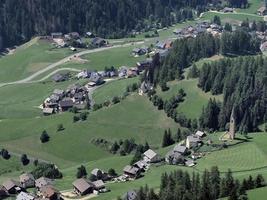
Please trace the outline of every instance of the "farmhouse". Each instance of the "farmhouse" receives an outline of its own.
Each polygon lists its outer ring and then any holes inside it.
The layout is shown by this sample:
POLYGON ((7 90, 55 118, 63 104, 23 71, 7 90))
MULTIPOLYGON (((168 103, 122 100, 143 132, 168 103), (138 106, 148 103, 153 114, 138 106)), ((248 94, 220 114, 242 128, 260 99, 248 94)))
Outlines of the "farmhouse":
POLYGON ((184 160, 184 156, 180 153, 173 150, 172 150, 168 152, 165 157, 165 162, 169 163, 167 164, 175 165, 180 164, 184 164, 185 158, 184 160))
POLYGON ((267 51, 267 42, 265 42, 261 44, 260 49, 262 52, 267 51))
POLYGON ((24 188, 30 188, 35 186, 35 180, 32 174, 28 173, 25 173, 21 175, 20 176, 19 178, 21 186, 24 188))
POLYGON ((91 42, 92 44, 93 45, 97 47, 102 47, 106 45, 107 45, 107 41, 104 39, 97 37, 95 38, 93 38, 91 42))
POLYGON ((91 172, 91 176, 92 174, 95 178, 96 177, 97 180, 104 180, 104 181, 108 179, 108 174, 105 172, 97 168, 93 169, 91 172))
POLYGON ((54 112, 54 108, 52 108, 46 107, 48 108, 43 108, 43 113, 45 116, 50 115, 52 115, 54 112))
POLYGON ((92 183, 94 190, 101 191, 105 189, 105 185, 103 181, 102 180, 98 180, 93 182, 92 183))
POLYGON ((77 180, 73 182, 74 192, 77 194, 81 196, 84 195, 88 194, 93 192, 93 184, 85 179, 83 178, 79 179, 77 179, 77 180))
POLYGON ((70 98, 67 98, 63 99, 63 100, 59 102, 59 105, 62 111, 66 111, 73 107, 74 103, 72 99, 70 98))
POLYGON ((137 67, 139 71, 142 71, 150 67, 152 63, 152 59, 146 59, 146 60, 138 62, 137 63, 137 67))
POLYGON ((198 136, 192 135, 191 135, 187 137, 186 142, 186 146, 189 150, 190 149, 194 147, 197 147, 201 142, 201 140, 198 136))
POLYGON ((266 6, 263 6, 259 8, 258 11, 258 15, 263 16, 265 16, 267 13, 267 11, 266 6))
POLYGON ((132 165, 137 168, 138 168, 143 171, 146 169, 147 165, 147 163, 143 160, 141 160, 137 162, 132 165))
POLYGON ((50 185, 45 185, 47 186, 42 186, 40 189, 40 193, 42 198, 50 200, 56 200, 60 199, 60 194, 54 187, 50 185))
POLYGON ((16 198, 16 200, 34 200, 35 198, 35 196, 31 194, 24 192, 20 192, 16 198))
POLYGON ((52 80, 55 82, 61 82, 67 80, 67 76, 62 74, 54 74, 56 75, 52 76, 52 80))
POLYGON ((146 50, 145 52, 144 49, 140 48, 135 48, 132 50, 132 54, 135 56, 140 56, 146 54, 146 50))
POLYGON ((100 84, 104 83, 104 81, 101 75, 100 75, 96 72, 92 72, 90 78, 89 77, 90 82, 94 82, 96 85, 100 85, 100 84))
POLYGON ((123 200, 137 200, 137 193, 134 191, 129 191, 123 196, 123 200))
POLYGON ((187 153, 187 148, 184 146, 178 144, 178 145, 175 146, 173 150, 175 152, 181 153, 183 155, 187 153))
POLYGON ((195 166, 195 164, 194 160, 190 159, 187 159, 185 163, 186 166, 191 167, 195 166))
POLYGON ((40 188, 44 186, 51 185, 52 184, 52 180, 45 177, 40 177, 40 178, 35 180, 35 187, 40 190, 40 188))
POLYGON ((144 151, 144 156, 143 158, 145 162, 150 163, 155 163, 160 161, 160 156, 152 150, 150 149, 148 150, 145 152, 144 151))
POLYGON ((125 166, 123 170, 125 175, 131 178, 139 178, 141 173, 141 170, 138 168, 128 165, 126 166, 125 166))
POLYGON ((11 179, 8 180, 3 183, 3 185, 4 189, 10 194, 15 194, 20 192, 21 191, 21 187, 19 183, 11 179))
POLYGON ((205 136, 206 135, 205 132, 201 131, 198 131, 194 134, 197 136, 201 138, 205 136))
POLYGON ((52 40, 53 39, 57 39, 62 38, 63 34, 60 32, 54 32, 56 33, 51 33, 52 40))
POLYGON ((222 11, 222 12, 227 13, 233 13, 234 12, 234 8, 225 7, 222 11))
POLYGON ((4 198, 8 196, 8 194, 5 188, 1 185, 0 186, 0 199, 4 198))

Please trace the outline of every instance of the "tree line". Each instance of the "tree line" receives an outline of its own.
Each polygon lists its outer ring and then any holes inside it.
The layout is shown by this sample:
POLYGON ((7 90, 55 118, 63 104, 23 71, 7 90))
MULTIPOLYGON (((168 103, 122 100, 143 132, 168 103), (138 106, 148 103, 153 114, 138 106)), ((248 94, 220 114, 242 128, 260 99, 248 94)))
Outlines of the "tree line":
POLYGON ((100 0, 96 1, 88 0, 26 0, 22 1, 12 0, 0 0, 0 48, 9 46, 24 42, 36 35, 46 35, 52 32, 62 32, 64 33, 76 31, 80 33, 85 33, 89 31, 100 36, 114 38, 123 37, 129 34, 131 30, 140 31, 148 29, 153 27, 158 28, 168 26, 174 23, 180 22, 187 19, 192 19, 194 14, 193 8, 199 13, 205 10, 207 4, 212 3, 216 4, 217 0, 168 0, 164 1, 160 0, 100 0))
POLYGON ((234 111, 237 129, 238 130, 243 133, 258 131, 258 126, 267 121, 267 59, 261 56, 249 56, 245 57, 241 57, 233 59, 222 59, 218 61, 210 63, 204 63, 200 71, 198 86, 205 92, 210 92, 214 95, 223 94, 223 103, 220 103, 215 100, 210 100, 207 106, 203 111, 202 115, 200 118, 200 126, 216 130, 220 129, 225 130, 227 128, 231 113, 234 111))
POLYGON ((229 170, 223 177, 220 173, 218 167, 212 167, 210 171, 206 169, 201 175, 198 173, 194 173, 191 175, 186 171, 178 170, 171 173, 170 174, 164 173, 161 178, 161 183, 159 192, 155 192, 153 189, 149 189, 148 186, 142 187, 136 192, 138 200, 208 200, 215 200, 221 198, 228 197, 229 200, 247 200, 248 198, 246 192, 247 190, 257 188, 264 187, 266 183, 262 175, 257 175, 255 179, 251 176, 247 179, 245 179, 241 182, 233 177, 232 172, 229 170))

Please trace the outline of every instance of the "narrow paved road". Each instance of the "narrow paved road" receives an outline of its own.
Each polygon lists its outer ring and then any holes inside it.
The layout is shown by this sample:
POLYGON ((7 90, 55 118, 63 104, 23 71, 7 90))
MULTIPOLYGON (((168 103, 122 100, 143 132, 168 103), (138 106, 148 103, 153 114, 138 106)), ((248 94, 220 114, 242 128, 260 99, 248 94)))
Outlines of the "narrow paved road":
POLYGON ((117 48, 130 46, 133 45, 143 44, 145 42, 141 41, 143 42, 129 43, 128 43, 121 45, 116 45, 108 47, 99 48, 90 50, 86 50, 78 53, 76 53, 61 60, 55 63, 51 64, 35 73, 26 78, 17 81, 4 83, 0 83, 0 87, 7 86, 5 85, 19 84, 28 83, 37 82, 39 81, 31 81, 35 78, 42 74, 59 66, 70 61, 71 58, 75 56, 78 57, 88 54, 105 51, 111 49, 117 48))

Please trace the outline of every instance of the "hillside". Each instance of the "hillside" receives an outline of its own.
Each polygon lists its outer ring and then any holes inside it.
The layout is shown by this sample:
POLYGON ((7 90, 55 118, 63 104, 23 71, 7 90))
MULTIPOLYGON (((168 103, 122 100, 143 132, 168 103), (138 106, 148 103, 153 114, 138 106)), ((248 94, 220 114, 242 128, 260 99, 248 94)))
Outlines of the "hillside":
MULTIPOLYGON (((231 169, 233 180, 238 179, 240 186, 235 182, 237 188, 241 187, 244 179, 255 178, 260 174, 266 185, 267 173, 266 94, 266 54, 260 52, 260 42, 249 25, 255 22, 256 26, 267 32, 267 26, 262 17, 257 15, 257 11, 262 2, 257 0, 223 1, 225 6, 236 7, 233 12, 224 13, 220 4, 216 10, 206 11, 206 4, 218 1, 186 1, 180 0, 162 1, 158 0, 142 1, 86 1, 57 0, 44 2, 26 0, 25 6, 12 0, 0 2, 0 10, 11 11, 13 7, 18 14, 7 18, 14 22, 12 27, 0 18, 0 30, 4 30, 0 34, 6 45, 17 44, 28 41, 7 54, 0 54, 0 184, 11 178, 17 181, 22 173, 32 172, 45 163, 51 163, 61 172, 63 177, 55 180, 53 185, 67 199, 77 199, 116 200, 128 191, 137 190, 147 185, 158 195, 167 196, 158 192, 162 190, 162 174, 177 175, 174 181, 179 181, 177 193, 168 192, 177 195, 184 186, 186 179, 182 179, 181 169, 187 178, 199 174, 201 188, 212 179, 201 179, 213 166, 218 166, 219 175, 224 178, 228 176, 228 170, 231 169), (113 168, 118 176, 104 183, 109 192, 96 195, 89 194, 81 197, 74 193, 72 184, 77 178, 82 164, 87 172, 86 180, 93 182, 92 170, 96 168, 109 172, 113 168), (108 39, 108 44, 100 47, 88 46, 72 50, 72 46, 60 47, 49 37, 41 40, 39 36, 27 41, 34 35, 49 35, 56 30, 64 33, 75 31, 80 33, 79 39, 87 44, 91 43, 91 38, 84 37, 84 32, 91 31, 108 39), (149 163, 145 171, 137 178, 125 178, 124 167, 142 159, 147 145, 162 159, 157 163, 149 163), (212 22, 217 34, 206 33, 187 36, 174 33, 208 24, 210 29, 212 22), (188 151, 182 155, 181 160, 175 164, 168 160, 168 155, 178 145, 187 146, 188 151), (205 133, 196 146, 187 145, 188 135, 194 135, 198 130, 205 133), (55 89, 63 89, 64 97, 55 102, 51 101, 55 89), (144 70, 138 70, 137 63, 152 58, 152 63, 144 70), (185 8, 189 19, 171 19, 185 8), (64 110, 60 102, 64 99, 74 102, 71 108, 64 110), (57 105, 50 114, 42 113, 48 104, 57 105), (25 17, 38 18, 24 26, 24 11, 29 11, 25 17), (158 44, 162 42, 172 42, 171 48, 159 49, 158 44), (233 141, 228 138, 228 130, 234 125, 235 135, 233 141), (65 75, 69 77, 59 82, 54 80, 54 75, 65 75), (143 49, 152 48, 144 54, 135 54, 133 49, 143 49), (214 16, 220 16, 220 25, 216 28, 214 16), (129 34, 134 29, 142 32, 134 37, 129 34), (22 159, 24 153, 30 162, 24 166, 22 159), (234 117, 234 122, 229 123, 233 110, 239 115, 234 117), (41 138, 45 132, 49 135, 48 140, 43 142, 41 138), (101 83, 92 79, 93 75, 101 77, 101 83), (233 29, 227 32, 225 26, 229 22, 233 29), (4 158, 4 150, 8 150, 10 158, 4 158), (86 77, 79 77, 80 73, 91 73, 86 77), (209 126, 214 120, 218 126, 216 128, 209 126), (251 123, 250 129, 239 128, 251 123), (158 56, 167 49, 167 56, 158 56), (124 70, 126 66, 126 75, 119 76, 124 70), (81 94, 85 96, 82 100, 77 100, 81 94), (144 81, 148 89, 142 89, 144 81), (191 13, 197 11, 193 20, 191 13), (193 165, 185 163, 193 160, 193 165), (125 150, 134 147, 130 152, 125 150)), ((251 200, 264 198, 266 187, 244 191, 251 200)), ((190 191, 187 199, 191 199, 195 191, 190 191)), ((35 193, 37 189, 31 188, 26 191, 35 193)), ((11 195, 11 200, 16 199, 16 195, 11 195)), ((40 176, 51 176, 44 173, 40 176)), ((228 195, 220 194, 222 198, 228 195)), ((237 194, 241 196, 239 189, 237 194)))

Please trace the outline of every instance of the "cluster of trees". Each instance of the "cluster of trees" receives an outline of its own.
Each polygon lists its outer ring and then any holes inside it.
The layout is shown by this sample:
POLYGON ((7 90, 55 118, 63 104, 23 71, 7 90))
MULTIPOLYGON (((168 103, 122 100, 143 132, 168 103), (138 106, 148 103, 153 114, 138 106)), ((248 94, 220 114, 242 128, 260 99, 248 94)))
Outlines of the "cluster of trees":
POLYGON ((251 55, 256 54, 260 52, 260 41, 257 37, 255 34, 255 36, 251 36, 247 31, 242 29, 239 29, 234 32, 230 32, 226 31, 222 33, 222 34, 220 42, 220 53, 224 55, 251 55))
POLYGON ((124 140, 116 141, 111 145, 110 152, 114 154, 118 153, 118 151, 121 156, 124 156, 133 152, 138 152, 138 151, 142 153, 149 149, 150 148, 148 143, 146 141, 145 145, 140 144, 136 144, 134 139, 126 139, 124 140))
POLYGON ((188 172, 180 170, 174 172, 170 174, 163 174, 161 178, 161 184, 159 193, 154 192, 154 190, 147 187, 141 187, 137 192, 137 200, 171 200, 175 199, 180 200, 207 200, 205 199, 214 200, 226 197, 230 200, 247 200, 248 198, 245 190, 262 187, 265 185, 265 181, 262 175, 258 175, 254 180, 250 175, 249 179, 244 179, 242 183, 237 179, 234 179, 230 170, 225 174, 225 177, 221 177, 218 167, 212 167, 210 171, 206 170, 204 172, 202 175, 194 173, 191 176, 188 172))
POLYGON ((229 6, 233 7, 242 8, 247 8, 249 5, 248 0, 227 0, 229 4, 229 6))
POLYGON ((210 100, 208 106, 203 111, 203 113, 200 119, 200 126, 202 127, 225 130, 229 121, 232 110, 234 112, 237 128, 240 132, 246 133, 255 131, 259 131, 257 126, 267 121, 267 111, 266 107, 267 103, 267 59, 261 56, 250 56, 246 57, 241 57, 233 59, 223 59, 219 61, 211 63, 205 63, 200 72, 199 82, 198 84, 200 88, 206 92, 210 92, 215 95, 219 94, 223 94, 224 98, 222 104, 214 100, 210 100))
POLYGON ((138 145, 136 148, 135 153, 130 163, 132 165, 143 158, 143 153, 150 149, 150 147, 146 141, 146 144, 144 145, 138 145))
POLYGON ((59 170, 54 164, 42 163, 38 163, 37 161, 36 166, 31 173, 32 173, 35 178, 37 179, 41 177, 44 177, 52 179, 59 179, 63 177, 62 173, 59 170))
POLYGON ((176 142, 180 142, 185 139, 187 139, 185 138, 191 134, 191 131, 187 129, 184 129, 178 128, 176 134, 173 134, 171 130, 169 129, 164 131, 164 133, 162 141, 162 147, 166 147, 172 145, 176 142))
POLYGON ((36 35, 45 35, 54 32, 71 32, 76 31, 82 33, 89 31, 101 36, 105 36, 114 38, 123 37, 133 30, 140 31, 154 27, 164 27, 193 17, 192 9, 196 9, 199 13, 203 11, 208 3, 216 3, 218 0, 203 0, 199 1, 191 0, 169 0, 165 1, 159 0, 141 0, 137 1, 131 0, 100 0, 96 1, 88 0, 81 0, 77 1, 71 0, 27 0, 23 1, 9 0, 1 0, 0 5, 0 48, 13 45, 27 40, 36 35))

